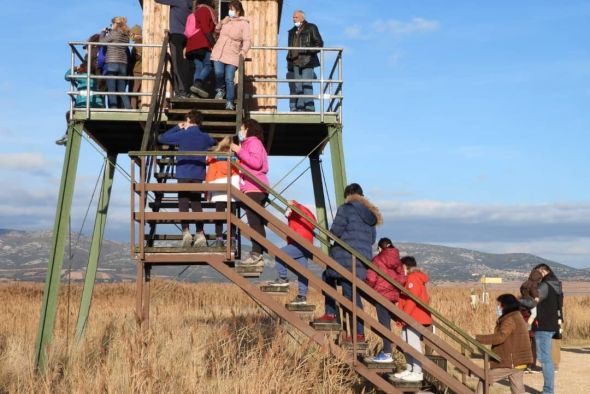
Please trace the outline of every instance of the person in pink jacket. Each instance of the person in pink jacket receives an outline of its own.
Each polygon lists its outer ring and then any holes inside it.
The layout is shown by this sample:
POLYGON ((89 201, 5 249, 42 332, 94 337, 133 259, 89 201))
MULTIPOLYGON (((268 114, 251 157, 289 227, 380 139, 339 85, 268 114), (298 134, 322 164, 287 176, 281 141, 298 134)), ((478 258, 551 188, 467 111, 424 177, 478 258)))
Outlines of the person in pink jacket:
MULTIPOLYGON (((407 278, 404 272, 399 253, 389 238, 381 238, 378 243, 379 254, 372 259, 372 263, 389 278, 404 286, 407 278)), ((396 303, 400 298, 400 291, 394 286, 378 274, 376 271, 369 269, 367 273, 366 283, 390 301, 396 303)), ((373 357, 373 362, 388 363, 394 362, 391 355, 392 347, 391 341, 382 336, 383 344, 382 350, 377 355, 373 357)), ((375 303, 378 320, 384 326, 391 330, 391 314, 385 307, 378 303, 375 303)))
MULTIPOLYGON (((238 136, 241 145, 231 144, 231 150, 236 153, 241 165, 254 177, 263 184, 269 185, 267 174, 269 169, 267 153, 263 144, 263 130, 260 124, 256 120, 250 119, 245 119, 242 123, 238 136)), ((268 197, 266 190, 260 186, 247 175, 242 173, 240 175, 240 191, 244 192, 257 203, 264 207, 268 197)), ((250 208, 244 206, 249 226, 264 237, 266 237, 263 219, 250 208)), ((254 240, 252 240, 252 250, 249 257, 241 263, 245 265, 263 265, 263 246, 254 240)))
POLYGON ((219 37, 212 51, 211 59, 214 63, 214 68, 216 84, 216 92, 215 99, 222 99, 226 96, 226 109, 235 110, 234 100, 235 96, 234 76, 239 64, 239 55, 245 56, 251 45, 251 40, 250 25, 248 20, 244 18, 244 8, 239 0, 234 0, 229 3, 229 16, 225 18, 217 25, 216 29, 219 33, 219 37))

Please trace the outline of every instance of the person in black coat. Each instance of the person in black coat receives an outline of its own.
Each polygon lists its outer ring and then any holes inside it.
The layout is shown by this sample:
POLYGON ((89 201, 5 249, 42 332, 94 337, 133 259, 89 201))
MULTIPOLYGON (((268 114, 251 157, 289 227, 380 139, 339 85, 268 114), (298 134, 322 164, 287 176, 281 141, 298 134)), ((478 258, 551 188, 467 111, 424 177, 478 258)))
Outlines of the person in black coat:
MULTIPOLYGON (((288 31, 288 46, 294 48, 300 47, 313 48, 319 48, 324 46, 322 38, 316 25, 306 21, 304 12, 300 10, 294 12, 293 17, 294 27, 288 31)), ((305 80, 317 79, 313 68, 320 66, 320 62, 317 54, 318 50, 308 50, 290 49, 287 54, 288 76, 292 76, 294 79, 305 80)), ((290 107, 291 111, 315 111, 314 100, 311 98, 299 98, 290 100, 290 107)), ((289 84, 291 94, 302 95, 313 95, 313 84, 310 82, 297 82, 289 84)))
MULTIPOLYGON (((376 240, 376 226, 382 223, 382 217, 377 207, 370 203, 363 195, 363 191, 360 185, 354 183, 347 186, 344 191, 345 203, 339 207, 330 231, 344 242, 349 245, 368 260, 372 260, 372 246, 376 240)), ((326 283, 335 288, 338 281, 342 286, 343 295, 352 301, 352 284, 343 278, 335 271, 329 268, 322 273, 322 278, 326 283)), ((330 248, 330 256, 348 270, 352 272, 352 255, 337 243, 330 248)), ((322 322, 336 322, 336 307, 334 299, 325 295, 325 314, 316 321, 322 322)), ((367 269, 363 263, 356 260, 356 276, 364 282, 367 274, 367 269)), ((358 318, 357 323, 357 341, 364 341, 364 322, 358 318)), ((356 303, 362 310, 362 302, 359 294, 357 291, 356 303)))

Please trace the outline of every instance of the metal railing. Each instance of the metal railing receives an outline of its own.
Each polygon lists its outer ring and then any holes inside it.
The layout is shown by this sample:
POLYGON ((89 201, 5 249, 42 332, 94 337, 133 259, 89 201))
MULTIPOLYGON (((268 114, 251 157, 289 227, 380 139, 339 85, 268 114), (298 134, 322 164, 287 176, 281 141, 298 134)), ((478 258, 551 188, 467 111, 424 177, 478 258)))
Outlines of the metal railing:
MULTIPOLYGON (((321 121, 324 121, 324 114, 337 114, 340 120, 342 118, 343 82, 342 48, 301 47, 258 46, 254 46, 250 49, 254 52, 261 51, 271 51, 276 52, 277 58, 280 53, 292 50, 310 51, 317 53, 320 64, 318 68, 319 77, 311 79, 285 78, 278 78, 279 69, 275 78, 252 76, 247 76, 246 81, 252 83, 254 87, 253 91, 246 98, 259 99, 292 100, 308 98, 318 102, 321 121), (295 83, 302 83, 316 85, 313 94, 298 94, 292 91, 295 83), (255 93, 257 84, 274 84, 277 93, 255 93)), ((305 112, 282 111, 277 107, 277 112, 287 112, 295 114, 310 114, 305 112)), ((284 70, 286 74, 289 70, 284 70)))
MULTIPOLYGON (((322 243, 322 235, 351 253, 353 264, 350 272, 321 250, 307 241, 270 212, 255 203, 250 197, 231 186, 228 176, 228 184, 149 184, 132 181, 132 202, 136 193, 143 197, 147 192, 210 191, 226 191, 228 201, 235 200, 253 210, 267 222, 267 228, 283 239, 291 238, 309 252, 314 263, 331 268, 352 285, 353 301, 347 299, 316 276, 307 268, 291 258, 269 240, 254 231, 238 217, 232 214, 229 210, 225 213, 186 213, 170 212, 163 214, 145 212, 143 203, 139 205, 141 211, 132 213, 132 227, 134 222, 139 225, 139 240, 135 239, 135 232, 132 228, 132 252, 135 259, 146 261, 143 230, 147 222, 157 220, 178 221, 183 220, 226 221, 228 235, 232 226, 240 230, 242 234, 259 243, 275 256, 283 260, 290 269, 306 277, 309 281, 310 285, 336 300, 352 318, 350 322, 353 350, 357 348, 356 337, 356 324, 358 319, 362 319, 367 327, 383 337, 388 339, 423 363, 424 370, 457 393, 471 392, 467 386, 447 373, 419 352, 409 346, 396 335, 362 309, 356 306, 354 295, 359 294, 372 304, 379 304, 406 324, 422 335, 425 343, 434 349, 464 374, 473 375, 485 382, 484 392, 488 393, 489 375, 489 359, 500 359, 495 353, 486 348, 431 307, 420 300, 410 293, 401 285, 390 278, 347 244, 306 216, 295 207, 290 207, 318 229, 316 236, 322 243), (420 324, 380 294, 356 277, 356 264, 357 260, 399 289, 406 297, 412 299, 421 307, 429 311, 437 320, 435 324, 453 341, 462 348, 476 349, 484 356, 484 367, 480 367, 454 347, 420 324)), ((287 200, 271 188, 261 183, 245 169, 241 166, 228 160, 228 175, 233 167, 251 179, 283 205, 288 206, 287 200)), ((147 156, 170 155, 170 152, 153 152, 130 152, 130 156, 137 159, 140 170, 140 179, 145 179, 147 156)), ((381 384, 378 378, 367 373, 356 361, 351 360, 353 367, 365 376, 371 376, 371 380, 381 384)), ((217 154, 211 152, 174 152, 179 155, 202 156, 217 154)), ((224 254, 226 260, 231 260, 231 252, 229 242, 224 254)), ((134 167, 131 174, 135 174, 134 167)))

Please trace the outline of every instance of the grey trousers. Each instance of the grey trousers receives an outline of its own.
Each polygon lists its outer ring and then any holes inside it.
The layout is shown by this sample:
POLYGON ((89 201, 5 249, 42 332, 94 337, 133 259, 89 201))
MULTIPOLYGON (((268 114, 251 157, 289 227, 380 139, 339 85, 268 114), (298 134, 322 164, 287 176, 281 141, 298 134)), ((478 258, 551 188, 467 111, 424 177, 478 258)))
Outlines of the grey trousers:
MULTIPOLYGON (((524 370, 515 369, 507 368, 497 368, 489 370, 489 378, 492 383, 496 382, 505 378, 509 378, 511 393, 514 394, 525 394, 525 389, 523 380, 524 370)), ((484 382, 480 381, 477 388, 477 394, 483 394, 483 383, 484 382)))

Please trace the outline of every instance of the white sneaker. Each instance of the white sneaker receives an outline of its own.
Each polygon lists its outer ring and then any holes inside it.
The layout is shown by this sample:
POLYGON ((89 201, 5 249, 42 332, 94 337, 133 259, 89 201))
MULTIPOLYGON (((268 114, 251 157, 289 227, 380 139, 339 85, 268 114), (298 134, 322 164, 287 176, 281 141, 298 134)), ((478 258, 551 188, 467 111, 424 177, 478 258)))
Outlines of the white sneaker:
POLYGON ((401 378, 403 380, 409 382, 419 382, 423 380, 423 373, 421 372, 412 372, 407 375, 401 378))
POLYGON ((393 375, 395 378, 400 379, 406 376, 411 374, 412 372, 408 370, 405 370, 394 374, 393 375))
POLYGON ((193 247, 197 248, 206 247, 207 245, 207 240, 204 234, 205 233, 200 232, 195 235, 195 237, 193 247))
POLYGON ((191 236, 190 232, 183 232, 183 237, 181 245, 182 248, 187 248, 191 246, 192 242, 192 234, 191 236))

